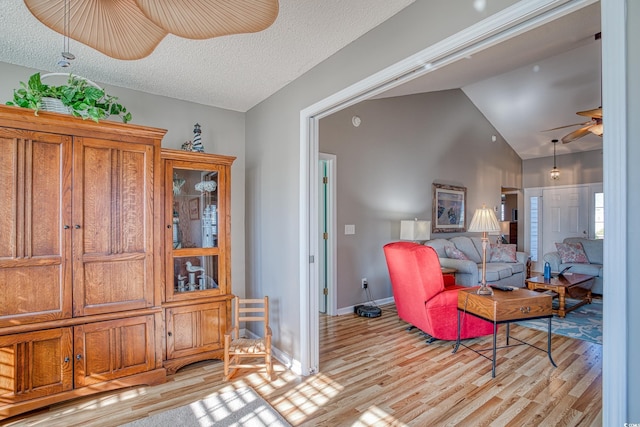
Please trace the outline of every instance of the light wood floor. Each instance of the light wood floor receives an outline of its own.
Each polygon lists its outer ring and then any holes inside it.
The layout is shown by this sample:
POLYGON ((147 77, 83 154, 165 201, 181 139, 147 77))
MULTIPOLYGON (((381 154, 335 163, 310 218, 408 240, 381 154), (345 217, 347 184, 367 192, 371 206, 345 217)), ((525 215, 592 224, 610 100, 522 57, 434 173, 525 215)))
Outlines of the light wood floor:
MULTIPOLYGON (((552 367, 545 353, 528 346, 520 346, 499 350, 496 379, 492 379, 490 361, 464 348, 452 355, 452 343, 439 341, 428 345, 417 330, 406 332, 406 324, 399 320, 392 306, 386 306, 381 318, 363 318, 350 315, 337 317, 321 316, 321 374, 300 378, 281 365, 276 365, 278 379, 269 383, 262 372, 243 371, 230 383, 222 383, 222 363, 218 361, 202 362, 182 369, 164 384, 153 387, 138 387, 67 402, 9 421, 9 426, 114 426, 201 399, 214 392, 250 385, 293 425, 316 426, 541 426, 600 426, 602 422, 602 346, 555 335, 552 342, 553 356, 558 368, 552 367)), ((546 348, 546 333, 512 325, 512 335, 546 348)), ((468 341, 486 347, 490 339, 468 341)))

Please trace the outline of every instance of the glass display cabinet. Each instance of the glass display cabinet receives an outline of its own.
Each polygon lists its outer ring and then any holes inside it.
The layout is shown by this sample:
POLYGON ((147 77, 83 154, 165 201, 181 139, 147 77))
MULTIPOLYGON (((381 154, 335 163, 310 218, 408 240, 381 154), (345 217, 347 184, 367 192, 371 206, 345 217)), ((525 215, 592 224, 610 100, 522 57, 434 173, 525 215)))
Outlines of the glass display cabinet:
POLYGON ((230 245, 230 167, 235 158, 197 152, 161 149, 164 180, 164 213, 163 217, 165 229, 164 242, 164 298, 165 340, 166 344, 164 366, 170 374, 183 366, 201 360, 222 358, 224 333, 230 321, 231 308, 230 245))
POLYGON ((165 241, 166 251, 165 270, 166 268, 165 282, 166 302, 208 295, 220 295, 229 293, 228 257, 229 243, 229 172, 233 158, 208 154, 162 149, 165 177, 165 221, 167 231, 165 241))

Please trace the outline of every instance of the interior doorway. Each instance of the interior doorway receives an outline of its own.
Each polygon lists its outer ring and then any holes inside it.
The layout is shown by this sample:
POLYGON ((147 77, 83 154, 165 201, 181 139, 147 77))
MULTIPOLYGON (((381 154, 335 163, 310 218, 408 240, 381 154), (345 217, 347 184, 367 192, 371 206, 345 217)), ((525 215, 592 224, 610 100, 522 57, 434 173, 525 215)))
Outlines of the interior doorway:
MULTIPOLYGON (((447 43, 436 44, 365 79, 300 110, 300 159, 301 163, 300 232, 300 323, 300 372, 304 375, 316 373, 319 368, 317 292, 318 265, 311 260, 317 248, 317 204, 318 122, 321 118, 382 92, 392 85, 399 85, 430 70, 418 64, 444 66, 457 56, 474 53, 482 49, 483 41, 501 42, 520 32, 533 28, 544 21, 549 22, 565 13, 584 7, 584 2, 570 1, 552 9, 540 8, 541 4, 533 1, 518 3, 507 17, 503 13, 485 19, 482 26, 472 26, 455 35, 455 39, 447 43)), ((602 31, 608 35, 603 42, 603 90, 606 95, 603 108, 616 113, 608 116, 604 164, 608 238, 605 242, 605 262, 612 267, 607 269, 607 279, 615 283, 628 283, 626 258, 611 255, 627 242, 626 192, 627 162, 627 84, 626 17, 625 4, 610 0, 603 5, 602 31)), ((628 379, 628 344, 625 332, 628 319, 626 304, 627 288, 622 286, 604 301, 604 332, 608 338, 602 346, 606 355, 616 353, 617 357, 603 359, 603 397, 605 418, 613 424, 621 424, 627 411, 626 394, 628 379)))

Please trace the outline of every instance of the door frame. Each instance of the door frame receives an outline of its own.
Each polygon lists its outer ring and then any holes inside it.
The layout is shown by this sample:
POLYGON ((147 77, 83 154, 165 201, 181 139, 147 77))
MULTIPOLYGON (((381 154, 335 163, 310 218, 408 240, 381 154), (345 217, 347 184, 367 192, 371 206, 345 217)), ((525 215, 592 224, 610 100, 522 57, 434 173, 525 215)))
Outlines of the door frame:
MULTIPOLYGON (((588 0, 532 0, 519 2, 426 49, 309 106, 300 111, 300 181, 299 214, 300 330, 300 373, 307 375, 317 373, 319 366, 319 350, 317 298, 318 265, 314 262, 317 249, 317 174, 319 143, 318 121, 322 118, 440 67, 492 45, 595 2, 588 0)), ((603 135, 604 147, 603 164, 607 238, 604 243, 604 260, 607 265, 606 280, 616 283, 627 283, 627 259, 616 255, 618 248, 627 248, 627 208, 626 204, 627 108, 627 20, 626 1, 601 0, 602 32, 606 34, 602 43, 603 105, 607 122, 607 133, 603 135)), ((606 339, 603 345, 603 423, 607 425, 621 425, 626 421, 628 388, 627 288, 622 286, 604 300, 603 322, 606 339)))

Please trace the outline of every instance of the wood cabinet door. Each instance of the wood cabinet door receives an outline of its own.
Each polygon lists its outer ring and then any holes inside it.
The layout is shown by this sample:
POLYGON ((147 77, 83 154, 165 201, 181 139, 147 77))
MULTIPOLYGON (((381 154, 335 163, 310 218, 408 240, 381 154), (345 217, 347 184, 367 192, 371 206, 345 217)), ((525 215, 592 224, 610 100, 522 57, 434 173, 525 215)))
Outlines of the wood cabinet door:
POLYGON ((74 327, 75 375, 75 386, 80 387, 107 381, 152 370, 155 366, 154 315, 148 315, 94 323, 74 327))
POLYGON ((223 301, 186 306, 166 308, 167 334, 167 358, 172 359, 200 353, 206 351, 220 350, 223 346, 224 333, 226 328, 226 302, 223 301))
POLYGON ((91 138, 74 138, 73 214, 74 304, 73 310, 74 316, 78 316, 144 308, 153 306, 153 226, 154 222, 153 201, 153 177, 154 149, 151 145, 91 138))
POLYGON ((72 332, 70 328, 56 329, 4 336, 0 337, 0 401, 6 403, 14 403, 71 390, 73 386, 72 337, 72 332))
POLYGON ((0 327, 71 317, 71 231, 70 227, 71 185, 71 138, 67 136, 0 127, 0 327))

